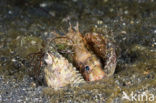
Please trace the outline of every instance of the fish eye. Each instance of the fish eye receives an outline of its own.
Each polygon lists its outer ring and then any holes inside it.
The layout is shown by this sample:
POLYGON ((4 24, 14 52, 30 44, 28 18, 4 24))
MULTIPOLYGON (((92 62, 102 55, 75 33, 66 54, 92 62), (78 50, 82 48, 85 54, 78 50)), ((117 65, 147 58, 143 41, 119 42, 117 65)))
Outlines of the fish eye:
POLYGON ((91 67, 87 66, 86 65, 85 70, 89 71, 91 69, 89 68, 91 67))

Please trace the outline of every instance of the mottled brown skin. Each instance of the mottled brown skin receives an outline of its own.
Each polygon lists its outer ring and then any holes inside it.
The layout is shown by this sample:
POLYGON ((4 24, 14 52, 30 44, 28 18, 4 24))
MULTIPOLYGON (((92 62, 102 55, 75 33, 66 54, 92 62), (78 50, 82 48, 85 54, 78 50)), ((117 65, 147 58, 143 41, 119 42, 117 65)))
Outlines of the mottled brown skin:
POLYGON ((69 31, 66 36, 72 40, 73 41, 74 55, 74 63, 75 65, 79 70, 82 74, 85 80, 89 81, 93 81, 101 79, 106 76, 103 70, 102 69, 102 65, 99 58, 91 51, 90 52, 87 48, 87 44, 86 40, 85 40, 80 32, 79 33, 78 27, 74 31, 70 26, 69 31), (86 67, 89 67, 89 69, 86 69, 86 67))
POLYGON ((116 66, 116 58, 115 47, 107 38, 103 38, 105 37, 101 34, 95 33, 86 33, 84 37, 84 38, 88 44, 89 45, 89 49, 90 47, 98 57, 102 59, 104 67, 104 70, 107 75, 108 76, 112 76, 114 74, 116 66))
POLYGON ((111 42, 102 35, 97 33, 87 33, 83 36, 80 32, 79 33, 78 26, 73 29, 70 25, 68 32, 65 37, 62 37, 68 39, 67 41, 63 40, 58 41, 58 43, 65 42, 65 44, 72 45, 74 54, 72 57, 73 57, 73 61, 76 67, 81 73, 86 81, 93 81, 101 79, 106 76, 112 76, 114 73, 116 66, 116 55, 115 51, 114 46, 111 42), (69 41, 70 39, 70 43, 69 41), (72 40, 72 44, 71 42, 72 40), (101 61, 102 59, 102 63, 101 61))
POLYGON ((106 55, 107 47, 106 48, 107 43, 107 39, 105 38, 103 38, 105 37, 100 34, 94 33, 86 33, 84 36, 84 38, 90 47, 94 52, 95 54, 101 58, 103 58, 104 61, 106 59, 106 55))

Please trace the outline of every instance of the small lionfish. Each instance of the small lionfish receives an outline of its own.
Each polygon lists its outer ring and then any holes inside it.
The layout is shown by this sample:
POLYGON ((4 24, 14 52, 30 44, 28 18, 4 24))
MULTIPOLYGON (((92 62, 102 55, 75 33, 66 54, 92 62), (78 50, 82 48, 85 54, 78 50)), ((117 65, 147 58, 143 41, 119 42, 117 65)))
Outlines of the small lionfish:
MULTIPOLYGON (((48 86, 57 89, 70 85, 75 86, 81 83, 85 83, 87 81, 94 81, 99 80, 105 77, 107 77, 113 75, 116 67, 116 57, 115 48, 114 46, 108 39, 97 33, 87 33, 84 35, 81 34, 78 29, 78 24, 77 26, 74 30, 70 25, 70 27, 67 33, 64 37, 69 39, 72 40, 72 43, 68 41, 65 41, 67 45, 68 44, 72 45, 74 54, 73 56, 73 60, 74 66, 65 58, 60 54, 56 51, 53 50, 55 49, 51 46, 47 46, 48 48, 44 56, 44 60, 47 64, 44 69, 45 75, 45 80, 48 86), (102 63, 101 61, 102 58, 102 63)), ((57 32, 51 32, 58 36, 59 34, 55 33, 57 32)), ((58 43, 61 42, 55 40, 57 44, 58 43)), ((63 41, 61 38, 59 40, 63 41)))
MULTIPOLYGON (((73 62, 75 67, 81 72, 83 76, 86 81, 94 81, 99 80, 105 77, 106 76, 103 70, 102 69, 102 64, 100 60, 93 52, 94 51, 92 51, 87 48, 88 46, 88 45, 82 34, 79 32, 78 25, 74 28, 71 27, 71 24, 68 30, 68 31, 64 37, 65 38, 67 38, 73 42, 71 42, 67 41, 66 44, 68 44, 72 45, 74 54, 72 58, 73 58, 73 62)), ((58 35, 60 35, 55 32, 52 33, 58 36, 58 35)), ((56 41, 56 44, 60 42, 61 41, 56 41)), ((61 42, 63 41, 62 39, 61 42)))

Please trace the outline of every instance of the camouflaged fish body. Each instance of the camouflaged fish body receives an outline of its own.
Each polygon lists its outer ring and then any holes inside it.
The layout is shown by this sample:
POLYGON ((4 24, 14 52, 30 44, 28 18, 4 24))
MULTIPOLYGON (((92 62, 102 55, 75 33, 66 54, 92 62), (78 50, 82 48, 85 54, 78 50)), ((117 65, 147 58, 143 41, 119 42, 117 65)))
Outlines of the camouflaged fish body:
POLYGON ((68 62, 69 61, 57 52, 52 51, 48 51, 45 53, 44 60, 46 63, 47 64, 44 69, 45 76, 45 80, 48 86, 57 90, 58 89, 59 89, 68 85, 75 86, 76 86, 81 83, 84 83, 85 82, 81 75, 72 64, 68 62))
MULTIPOLYGON (((75 27, 70 26, 68 29, 68 31, 65 36, 58 38, 54 40, 55 42, 55 44, 62 44, 60 43, 64 42, 64 44, 69 45, 72 47, 73 54, 70 55, 70 58, 72 58, 72 62, 77 69, 79 70, 83 77, 86 81, 94 81, 99 80, 105 77, 106 76, 103 70, 102 69, 102 64, 100 60, 93 51, 89 50, 87 47, 88 43, 87 45, 86 41, 83 36, 79 31, 78 27, 78 23, 75 27), (67 39, 67 41, 64 40, 67 39)), ((54 32, 52 32, 57 38, 58 33, 54 32)))
POLYGON ((97 55, 102 59, 104 63, 103 62, 104 66, 104 70, 107 75, 108 76, 112 76, 114 74, 117 62, 116 59, 117 57, 116 56, 115 47, 113 43, 107 38, 105 38, 102 34, 94 33, 86 33, 84 37, 87 42, 90 46, 90 47, 96 54, 97 55))

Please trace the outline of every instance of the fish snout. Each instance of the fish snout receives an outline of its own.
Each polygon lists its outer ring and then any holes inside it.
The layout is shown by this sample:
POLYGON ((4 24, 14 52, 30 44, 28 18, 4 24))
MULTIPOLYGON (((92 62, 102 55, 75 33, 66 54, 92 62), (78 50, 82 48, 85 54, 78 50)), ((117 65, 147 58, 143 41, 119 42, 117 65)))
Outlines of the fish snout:
POLYGON ((104 75, 103 73, 101 74, 100 74, 96 76, 96 80, 98 80, 103 79, 104 75))
POLYGON ((88 81, 94 81, 102 79, 106 76, 105 75, 104 71, 100 70, 101 71, 97 71, 92 74, 90 74, 90 79, 89 77, 90 80, 88 81))

